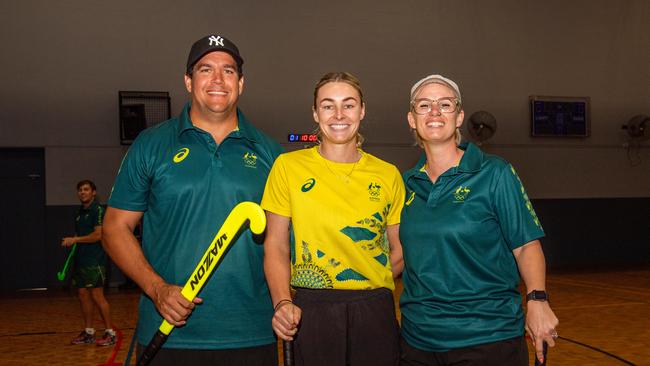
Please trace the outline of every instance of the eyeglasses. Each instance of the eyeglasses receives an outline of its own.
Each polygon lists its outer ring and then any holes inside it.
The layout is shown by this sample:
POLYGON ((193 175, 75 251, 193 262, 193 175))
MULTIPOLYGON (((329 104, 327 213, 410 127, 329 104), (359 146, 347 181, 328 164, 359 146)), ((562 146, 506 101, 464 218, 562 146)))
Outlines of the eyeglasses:
POLYGON ((434 104, 436 105, 436 109, 444 113, 451 113, 456 111, 460 106, 460 104, 457 98, 447 97, 434 100, 427 99, 425 98, 421 99, 417 99, 411 102, 413 112, 419 115, 423 115, 427 114, 431 112, 434 104))

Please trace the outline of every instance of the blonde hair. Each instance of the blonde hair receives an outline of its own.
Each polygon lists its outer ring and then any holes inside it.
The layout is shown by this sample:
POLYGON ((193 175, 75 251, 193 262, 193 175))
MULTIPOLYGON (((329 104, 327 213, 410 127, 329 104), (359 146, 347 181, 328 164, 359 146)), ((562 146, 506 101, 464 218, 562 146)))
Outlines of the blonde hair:
MULTIPOLYGON (((353 87, 359 94, 361 104, 364 105, 363 94, 359 79, 353 75, 347 72, 330 72, 325 74, 324 74, 316 84, 314 89, 313 108, 315 111, 317 107, 317 98, 319 89, 328 83, 337 82, 345 83, 353 87)), ((360 147, 365 140, 365 138, 357 131, 356 141, 357 147, 360 147)), ((318 142, 320 144, 322 132, 319 125, 315 132, 318 137, 318 142)))

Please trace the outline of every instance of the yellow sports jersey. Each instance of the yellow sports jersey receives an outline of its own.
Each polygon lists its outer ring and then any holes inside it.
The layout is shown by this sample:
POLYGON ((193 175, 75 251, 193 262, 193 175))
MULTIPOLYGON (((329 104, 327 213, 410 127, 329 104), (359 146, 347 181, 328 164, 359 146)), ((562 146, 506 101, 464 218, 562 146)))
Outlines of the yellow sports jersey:
POLYGON ((395 166, 360 150, 361 158, 355 163, 336 163, 323 158, 316 147, 280 155, 273 165, 267 181, 261 205, 266 210, 279 215, 290 217, 296 246, 291 251, 292 275, 291 286, 318 289, 326 288, 359 290, 381 288, 394 289, 389 256, 389 245, 385 235, 387 225, 399 224, 401 210, 404 203, 405 191, 401 175, 395 166))

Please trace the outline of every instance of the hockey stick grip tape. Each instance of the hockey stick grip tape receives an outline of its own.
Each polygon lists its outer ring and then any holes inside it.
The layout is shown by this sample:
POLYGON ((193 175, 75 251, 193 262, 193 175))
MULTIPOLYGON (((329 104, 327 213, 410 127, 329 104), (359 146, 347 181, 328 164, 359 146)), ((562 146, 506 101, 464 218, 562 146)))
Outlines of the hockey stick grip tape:
POLYGON ((289 341, 283 340, 283 362, 284 366, 294 366, 293 341, 289 341))
POLYGON ((144 366, 148 365, 162 346, 168 337, 168 334, 164 334, 159 329, 154 335, 152 339, 143 352, 140 358, 137 363, 137 366, 144 366))

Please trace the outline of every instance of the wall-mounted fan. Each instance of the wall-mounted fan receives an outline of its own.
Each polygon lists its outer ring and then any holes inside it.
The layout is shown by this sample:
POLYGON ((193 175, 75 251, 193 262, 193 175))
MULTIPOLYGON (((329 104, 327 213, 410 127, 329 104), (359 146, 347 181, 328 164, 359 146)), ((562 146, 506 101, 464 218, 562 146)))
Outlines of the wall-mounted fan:
POLYGON ((495 117, 490 113, 486 111, 477 111, 470 116, 468 122, 467 128, 470 135, 475 142, 480 145, 485 141, 492 137, 495 133, 497 128, 497 123, 495 117))
POLYGON ((621 127, 626 130, 630 139, 636 141, 642 141, 650 138, 650 117, 646 115, 641 114, 633 117, 624 125, 621 127))
POLYGON ((626 148, 627 157, 632 167, 639 166, 642 162, 640 152, 641 142, 650 138, 650 117, 646 115, 640 114, 629 119, 627 123, 622 126, 622 130, 626 130, 628 141, 622 145, 626 148))

